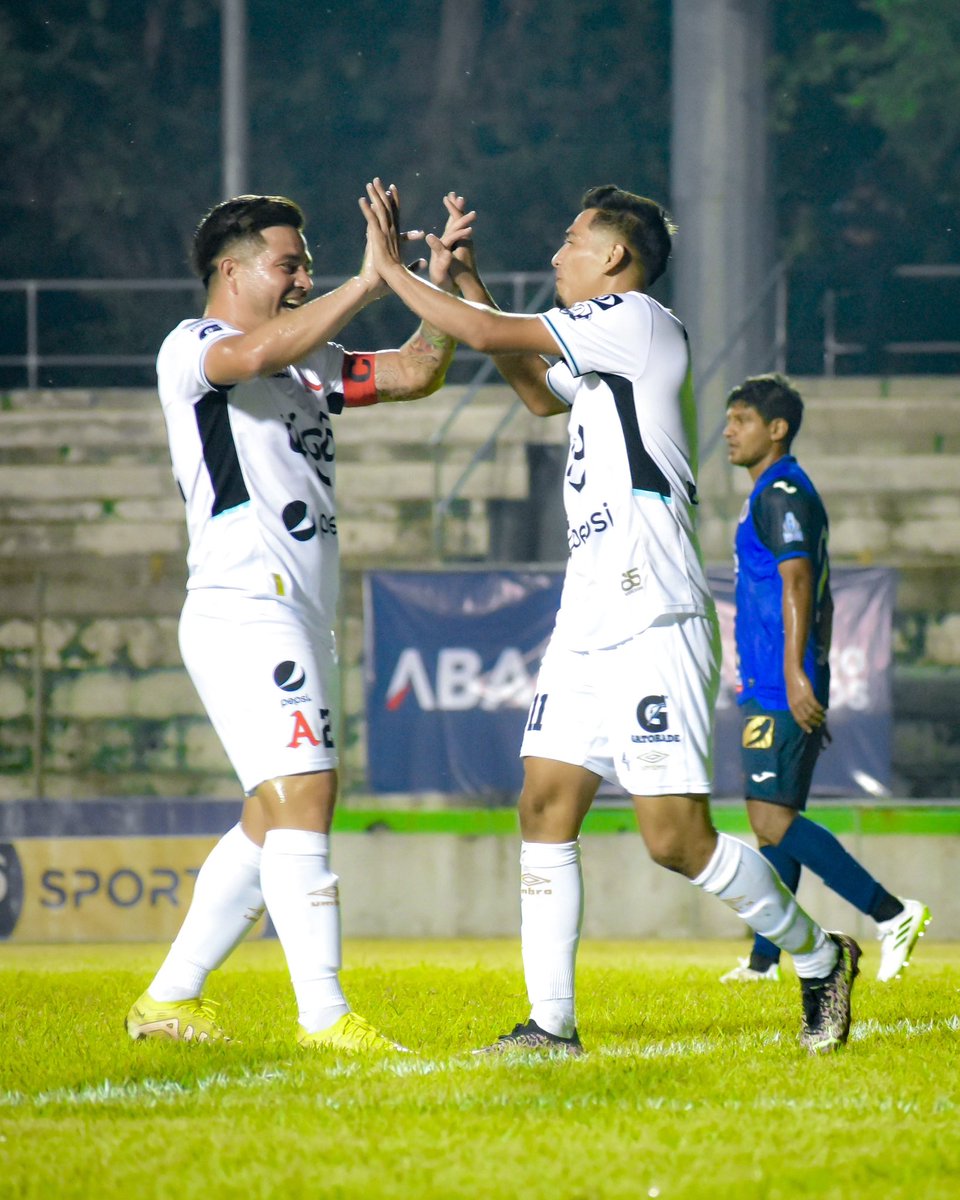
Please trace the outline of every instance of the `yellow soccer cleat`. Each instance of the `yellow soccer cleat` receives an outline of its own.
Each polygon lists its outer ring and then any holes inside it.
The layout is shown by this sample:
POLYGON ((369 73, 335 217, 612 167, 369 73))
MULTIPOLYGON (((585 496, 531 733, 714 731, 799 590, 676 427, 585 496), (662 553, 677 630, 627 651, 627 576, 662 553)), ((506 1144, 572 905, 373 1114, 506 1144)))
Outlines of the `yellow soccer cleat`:
POLYGON ((298 1044, 305 1049, 327 1049, 354 1054, 381 1054, 412 1053, 407 1048, 388 1039, 366 1020, 352 1012, 348 1012, 326 1029, 311 1033, 300 1027, 298 1034, 298 1044))
POLYGON ((126 1018, 125 1026, 130 1037, 135 1040, 150 1038, 165 1038, 175 1041, 195 1042, 232 1041, 214 1020, 217 1003, 197 997, 181 1001, 155 1001, 148 992, 144 992, 131 1008, 126 1018))

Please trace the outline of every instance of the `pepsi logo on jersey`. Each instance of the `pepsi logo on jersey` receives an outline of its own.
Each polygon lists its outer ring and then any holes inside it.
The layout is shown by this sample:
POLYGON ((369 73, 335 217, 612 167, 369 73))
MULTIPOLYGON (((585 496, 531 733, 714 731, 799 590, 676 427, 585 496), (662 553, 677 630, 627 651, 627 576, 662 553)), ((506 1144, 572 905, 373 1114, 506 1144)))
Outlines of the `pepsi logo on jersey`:
POLYGON ((594 511, 576 529, 568 525, 567 536, 571 551, 585 544, 592 534, 601 532, 614 524, 612 514, 607 503, 604 502, 602 509, 594 511))
POLYGON ((305 502, 297 500, 286 505, 282 512, 283 525, 295 540, 302 542, 312 539, 319 530, 321 536, 337 536, 336 517, 321 513, 318 521, 314 521, 305 502))

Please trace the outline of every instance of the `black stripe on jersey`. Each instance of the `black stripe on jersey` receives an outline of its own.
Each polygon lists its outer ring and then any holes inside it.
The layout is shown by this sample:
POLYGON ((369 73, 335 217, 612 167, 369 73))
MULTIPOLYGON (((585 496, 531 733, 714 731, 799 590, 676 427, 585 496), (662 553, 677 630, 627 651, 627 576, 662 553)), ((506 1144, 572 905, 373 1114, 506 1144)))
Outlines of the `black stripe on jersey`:
POLYGON ((248 501, 249 495, 241 470, 229 417, 226 387, 209 391, 195 405, 197 423, 202 446, 204 462, 207 468, 213 490, 212 517, 248 501))
POLYGON ((607 384, 613 395, 623 434, 630 472, 632 488, 636 491, 650 492, 669 498, 672 493, 668 480, 644 446, 638 423, 632 384, 626 378, 613 374, 598 372, 599 377, 607 384))

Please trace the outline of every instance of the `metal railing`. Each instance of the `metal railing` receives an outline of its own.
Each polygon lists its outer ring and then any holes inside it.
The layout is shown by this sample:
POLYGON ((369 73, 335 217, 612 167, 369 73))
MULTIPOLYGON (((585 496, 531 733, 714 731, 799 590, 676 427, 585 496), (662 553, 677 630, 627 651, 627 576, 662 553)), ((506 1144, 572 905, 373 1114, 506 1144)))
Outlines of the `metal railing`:
POLYGON ((0 282, 0 292, 21 293, 25 304, 25 354, 0 355, 0 367, 19 367, 25 369, 28 388, 38 388, 40 372, 45 367, 96 367, 153 366, 156 354, 43 354, 40 348, 39 299, 43 293, 194 292, 202 304, 203 290, 198 280, 156 280, 132 279, 126 280, 26 279, 0 282))
MULTIPOLYGON (((838 359, 865 354, 870 348, 863 342, 842 340, 838 335, 838 299, 843 293, 842 289, 830 288, 825 291, 823 301, 824 330, 823 341, 823 367, 825 376, 835 377, 838 359)), ((876 349, 888 355, 925 355, 960 355, 960 341, 926 339, 911 341, 896 341, 881 343, 876 349)), ((895 278, 930 281, 960 279, 960 264, 904 264, 894 268, 891 275, 895 278)))
MULTIPOLYGON (((48 368, 150 368, 155 364, 156 353, 49 353, 42 348, 44 330, 42 326, 40 308, 41 297, 55 293, 93 295, 184 293, 185 297, 192 294, 196 312, 201 312, 205 292, 197 279, 96 279, 36 279, 0 280, 0 293, 19 295, 23 303, 24 321, 23 353, 0 354, 0 368, 16 368, 23 371, 26 387, 33 389, 41 386, 41 372, 48 368)), ((524 311, 530 287, 541 283, 550 274, 545 272, 492 272, 486 278, 488 285, 504 298, 504 306, 513 311, 524 311)), ((346 275, 314 275, 314 291, 320 294, 342 285, 346 275)), ((463 347, 457 356, 462 360, 481 361, 485 356, 463 347)), ((10 321, 6 330, 9 337, 10 321)))

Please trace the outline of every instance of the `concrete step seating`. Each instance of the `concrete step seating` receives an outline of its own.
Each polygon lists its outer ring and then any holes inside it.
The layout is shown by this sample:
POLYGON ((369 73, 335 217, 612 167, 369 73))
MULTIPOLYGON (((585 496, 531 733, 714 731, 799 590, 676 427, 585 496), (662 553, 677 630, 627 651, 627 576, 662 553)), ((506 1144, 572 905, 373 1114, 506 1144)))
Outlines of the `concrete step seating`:
MULTIPOLYGON (((804 422, 793 449, 827 502, 831 523, 831 548, 837 561, 885 563, 911 569, 947 565, 960 551, 960 380, 944 377, 907 377, 891 379, 857 378, 811 378, 796 381, 805 401, 804 422)), ((700 539, 706 558, 717 559, 729 551, 730 529, 752 484, 746 471, 728 467, 722 445, 702 472, 700 539)))
MULTIPOLYGON (((133 585, 146 577, 164 598, 182 589, 185 536, 182 505, 171 476, 162 417, 156 395, 148 390, 17 391, 0 395, 0 581, 22 598, 36 570, 71 583, 78 598, 133 585)), ((891 379, 799 379, 808 411, 796 451, 828 502, 836 558, 922 567, 946 565, 960 550, 960 379, 920 377, 891 379)), ((427 562, 431 555, 431 511, 435 492, 445 495, 514 401, 506 387, 489 386, 451 422, 439 460, 431 439, 463 398, 464 387, 450 387, 425 400, 345 412, 336 421, 341 542, 346 566, 427 562)), ((448 521, 447 549, 467 557, 482 558, 487 548, 486 500, 525 500, 529 489, 525 445, 531 442, 566 443, 566 418, 537 419, 523 410, 498 435, 495 452, 473 470, 448 521)), ((733 525, 749 486, 748 474, 725 467, 722 446, 702 473, 701 540, 708 560, 727 561, 733 525)))

